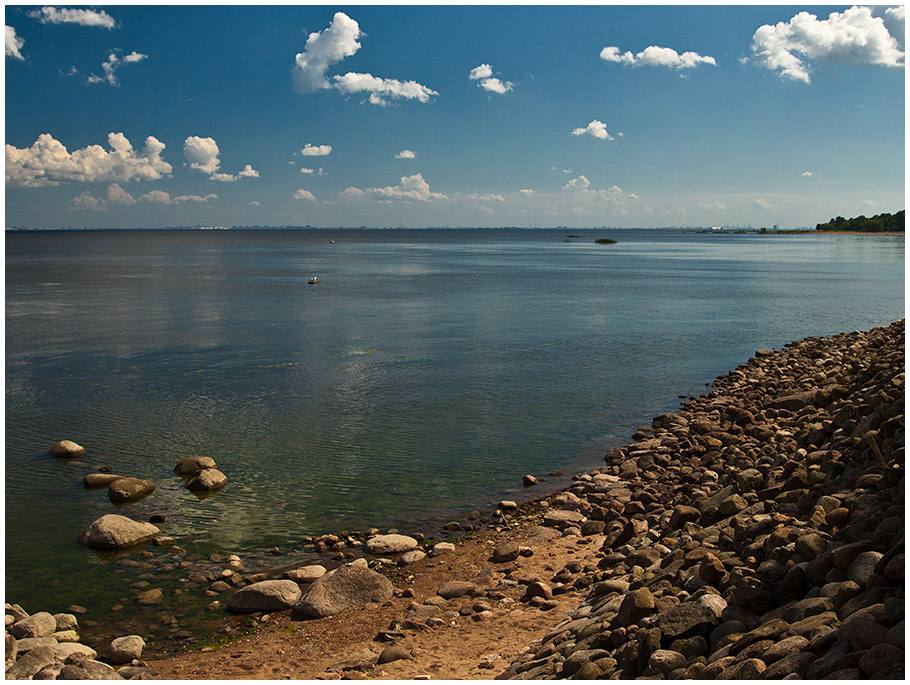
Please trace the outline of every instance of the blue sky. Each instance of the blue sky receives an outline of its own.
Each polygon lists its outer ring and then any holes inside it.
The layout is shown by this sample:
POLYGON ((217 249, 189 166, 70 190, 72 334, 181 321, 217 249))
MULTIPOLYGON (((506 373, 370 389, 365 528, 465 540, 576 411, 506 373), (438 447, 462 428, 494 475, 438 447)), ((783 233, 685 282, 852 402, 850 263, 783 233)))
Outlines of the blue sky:
POLYGON ((6 226, 161 227, 183 225, 446 226, 813 226, 834 216, 872 215, 905 207, 904 10, 902 6, 395 6, 6 6, 6 226))

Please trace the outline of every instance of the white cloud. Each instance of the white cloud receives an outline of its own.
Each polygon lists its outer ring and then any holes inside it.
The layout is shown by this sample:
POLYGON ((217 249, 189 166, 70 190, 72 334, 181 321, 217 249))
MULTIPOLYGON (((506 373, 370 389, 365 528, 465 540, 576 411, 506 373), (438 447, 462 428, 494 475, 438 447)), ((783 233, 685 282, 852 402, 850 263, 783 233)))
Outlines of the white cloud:
POLYGON ((583 175, 581 175, 569 181, 562 189, 572 191, 578 190, 585 191, 590 187, 590 181, 583 175))
POLYGON ((769 202, 763 198, 759 198, 753 201, 753 207, 759 209, 774 209, 773 205, 769 202))
POLYGON ((341 191, 340 195, 353 198, 359 198, 363 197, 366 193, 362 190, 358 188, 351 186, 341 191))
POLYGON ((132 195, 126 191, 118 184, 114 183, 109 186, 107 192, 109 202, 128 206, 136 204, 137 200, 132 195))
POLYGON ((508 92, 513 89, 514 84, 508 81, 504 82, 498 78, 492 77, 493 71, 491 65, 485 63, 473 68, 469 74, 469 80, 479 80, 478 86, 490 92, 501 94, 508 92))
POLYGON ((872 207, 878 206, 879 203, 872 200, 865 200, 861 202, 861 203, 866 205, 872 207))
POLYGON ((209 178, 214 181, 219 182, 234 182, 238 180, 238 176, 227 173, 220 172, 216 172, 211 174, 209 178))
POLYGON ((195 195, 183 195, 171 198, 170 194, 164 191, 157 190, 153 190, 140 196, 138 200, 146 202, 168 205, 180 204, 186 202, 205 203, 218 198, 216 194, 212 193, 205 196, 195 195))
POLYGON ((30 17, 39 19, 41 23, 48 24, 74 23, 83 26, 111 29, 116 26, 115 20, 103 10, 61 9, 46 5, 39 10, 35 10, 28 13, 30 17))
POLYGON ((184 155, 191 168, 207 174, 214 174, 219 169, 220 165, 219 155, 220 151, 215 140, 209 137, 190 136, 186 138, 184 145, 184 155))
POLYGON ((250 164, 246 164, 242 170, 238 174, 239 177, 259 178, 259 172, 253 169, 250 164))
POLYGON ((902 4, 898 6, 886 8, 882 17, 889 34, 898 41, 898 47, 902 52, 905 48, 905 8, 902 4))
POLYGON ((412 159, 416 158, 416 154, 412 151, 407 149, 404 149, 395 155, 395 159, 412 159))
POLYGON ((484 79, 492 76, 492 67, 488 64, 482 64, 470 71, 469 78, 471 80, 484 79))
POLYGON ((598 120, 593 120, 585 128, 577 128, 572 131, 571 134, 577 136, 588 134, 596 138, 603 140, 614 140, 614 138, 607 132, 606 125, 602 122, 598 120))
POLYGON ((800 175, 803 177, 814 177, 818 175, 810 171, 805 171, 800 175))
POLYGON ((296 91, 304 94, 332 87, 326 76, 327 69, 332 65, 356 53, 362 45, 357 41, 362 35, 358 23, 342 12, 337 12, 328 28, 320 32, 309 33, 304 52, 297 53, 292 71, 293 86, 296 91))
POLYGON ((413 200, 425 202, 433 200, 448 199, 444 194, 431 192, 428 184, 420 173, 411 176, 401 177, 400 184, 396 186, 390 186, 383 188, 370 188, 365 192, 375 195, 386 198, 405 200, 413 200))
POLYGON ((134 150, 128 139, 121 133, 110 133, 108 137, 109 151, 105 150, 99 145, 92 145, 69 153, 62 143, 46 133, 40 135, 32 147, 20 149, 6 144, 6 184, 35 187, 59 185, 62 181, 95 182, 125 182, 133 180, 156 180, 172 172, 172 166, 160 158, 161 153, 166 146, 151 135, 146 139, 144 150, 134 150))
POLYGON ((369 74, 349 73, 329 79, 327 72, 331 66, 356 53, 362 47, 358 41, 363 35, 357 22, 342 12, 336 12, 330 26, 322 31, 309 34, 304 51, 296 55, 292 73, 293 88, 299 93, 306 94, 320 90, 334 88, 345 94, 370 92, 369 102, 376 105, 388 105, 388 98, 399 99, 415 99, 421 102, 427 102, 431 96, 439 94, 417 82, 380 78, 369 74))
POLYGON ((316 200, 315 196, 310 192, 304 189, 298 189, 294 195, 294 199, 304 199, 315 202, 316 200))
POLYGON ((607 46, 601 51, 600 56, 604 61, 616 62, 632 66, 660 66, 678 70, 694 68, 702 64, 716 65, 715 59, 710 56, 703 56, 690 51, 680 54, 671 48, 655 46, 650 46, 641 52, 634 54, 630 51, 620 54, 618 46, 607 46))
POLYGON ((121 59, 114 53, 110 53, 107 61, 101 64, 104 72, 103 77, 93 74, 86 78, 89 84, 107 83, 113 86, 119 86, 119 82, 116 74, 122 64, 132 64, 140 62, 149 56, 134 51, 121 59))
POLYGON ((304 148, 299 153, 304 156, 328 156, 331 152, 333 148, 329 145, 323 145, 315 146, 309 143, 307 143, 304 148))
POLYGON ((472 193, 472 194, 465 196, 464 195, 465 199, 472 200, 486 201, 505 202, 505 198, 500 194, 480 194, 472 193))
POLYGON ((248 206, 258 207, 262 204, 258 201, 253 200, 255 201, 250 201, 248 204, 248 206))
POLYGON ((186 202, 205 203, 218 197, 216 194, 212 193, 205 196, 195 195, 184 195, 173 198, 172 203, 177 204, 186 202))
POLYGON ((304 167, 300 169, 300 172, 304 174, 311 175, 322 176, 324 175, 324 171, 322 168, 316 169, 304 167))
POLYGON ((520 193, 527 195, 532 195, 536 192, 532 189, 520 189, 520 193))
POLYGON ((106 210, 106 203, 102 200, 91 195, 90 191, 85 191, 78 196, 73 198, 70 203, 72 209, 96 211, 102 211, 106 210))
POLYGON ((17 35, 14 28, 6 24, 5 33, 6 57, 11 57, 19 60, 24 61, 25 57, 21 54, 21 50, 25 43, 25 40, 17 35))
POLYGON ((727 210, 727 206, 723 202, 718 201, 714 202, 708 202, 702 203, 698 206, 707 211, 713 211, 718 212, 727 210))
MULTIPOLYGON (((811 62, 838 63, 860 66, 903 67, 904 55, 897 39, 889 32, 882 17, 874 17, 870 7, 854 6, 842 13, 832 12, 827 19, 819 21, 816 15, 803 11, 791 18, 789 22, 761 26, 754 33, 751 49, 754 61, 760 66, 778 72, 780 78, 809 83, 811 62)), ((893 26, 903 27, 903 11, 890 13, 889 20, 893 26)))
POLYGON ((428 102, 431 96, 439 94, 435 91, 414 81, 403 82, 395 79, 386 79, 373 76, 370 74, 349 73, 333 77, 337 89, 343 93, 350 94, 365 92, 370 93, 369 103, 382 106, 389 104, 386 98, 401 99, 415 99, 424 103, 428 102))

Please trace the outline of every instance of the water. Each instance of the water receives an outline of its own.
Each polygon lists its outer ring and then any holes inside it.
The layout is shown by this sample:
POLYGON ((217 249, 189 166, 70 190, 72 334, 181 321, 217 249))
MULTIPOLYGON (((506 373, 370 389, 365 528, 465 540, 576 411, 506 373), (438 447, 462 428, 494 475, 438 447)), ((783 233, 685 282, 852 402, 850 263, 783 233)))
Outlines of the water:
POLYGON ((489 509, 502 497, 521 499, 521 476, 593 468, 607 447, 626 442, 634 430, 755 353, 800 338, 885 325, 904 316, 904 237, 672 233, 649 231, 337 231, 151 231, 6 233, 6 597, 30 609, 59 611, 75 600, 96 612, 129 597, 135 572, 82 546, 77 540, 97 516, 117 511, 145 521, 153 511, 167 515, 163 530, 190 552, 251 552, 269 548, 296 549, 308 534, 370 527, 416 529, 474 509, 489 509), (100 467, 156 481, 156 493, 135 505, 112 506, 104 491, 85 491, 81 478, 100 467), (181 458, 210 455, 230 480, 226 489, 203 499, 187 491, 171 469, 181 458), (73 439, 87 448, 87 456, 73 463, 54 460, 46 450, 60 439, 73 439), (596 245, 597 237, 614 237, 616 245, 596 245), (314 274, 324 283, 307 285, 314 274))

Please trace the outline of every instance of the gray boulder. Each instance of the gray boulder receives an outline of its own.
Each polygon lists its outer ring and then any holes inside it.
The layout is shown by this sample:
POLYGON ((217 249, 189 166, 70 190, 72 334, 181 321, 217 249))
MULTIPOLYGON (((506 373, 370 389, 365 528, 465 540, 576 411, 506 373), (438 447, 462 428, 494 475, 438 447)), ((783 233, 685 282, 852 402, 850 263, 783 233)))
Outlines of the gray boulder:
POLYGON ((216 462, 210 457, 197 456, 183 459, 175 466, 174 471, 177 475, 184 476, 190 476, 202 470, 216 468, 216 462))
POLYGON ((50 454, 55 457, 69 459, 81 457, 85 452, 85 448, 70 440, 64 440, 55 444, 50 450, 50 454))
POLYGON ((116 504, 135 501, 143 498, 155 490, 155 486, 153 482, 145 479, 126 477, 115 480, 109 484, 108 491, 108 495, 111 502, 116 504))
POLYGON ((26 618, 13 624, 10 628, 10 632, 16 639, 29 638, 36 638, 50 636, 56 631, 56 621, 51 613, 45 612, 38 612, 26 618))
POLYGON ((350 609, 361 607, 370 602, 385 602, 393 597, 393 586, 387 578, 367 568, 350 566, 343 566, 315 581, 296 606, 294 611, 308 617, 317 618, 334 615, 350 609))
POLYGON ((186 483, 186 487, 190 490, 196 492, 200 492, 216 490, 222 488, 227 482, 227 476, 219 470, 214 468, 210 468, 199 471, 192 475, 186 483))
POLYGON ((371 538, 365 543, 365 551, 370 554, 377 555, 393 554, 407 552, 416 549, 418 545, 418 541, 414 538, 409 536, 397 534, 387 534, 385 535, 378 535, 371 538))
POLYGON ((94 659, 97 655, 97 651, 86 645, 76 642, 59 643, 52 648, 56 658, 60 661, 65 662, 75 654, 90 659, 94 659))
POLYGON ((70 663, 64 666, 58 677, 59 680, 97 680, 101 679, 108 680, 125 679, 110 666, 101 662, 89 659, 82 659, 80 660, 74 660, 70 663))
POLYGON ((292 580, 267 580, 252 584, 242 588, 232 596, 228 603, 227 610, 238 613, 249 613, 263 611, 281 611, 293 608, 301 600, 301 590, 298 584, 292 580))
POLYGON ((125 664, 130 662, 134 659, 139 659, 146 644, 141 636, 137 635, 128 635, 116 638, 110 643, 110 660, 117 664, 125 664))
POLYGON ((30 679, 41 670, 46 667, 54 664, 56 660, 53 649, 49 647, 40 647, 30 651, 17 659, 6 671, 6 679, 30 679))
POLYGON ((160 535, 160 530, 150 523, 138 522, 124 516, 116 514, 107 514, 94 521, 82 538, 83 543, 90 547, 105 549, 119 549, 126 548, 147 542, 160 535))

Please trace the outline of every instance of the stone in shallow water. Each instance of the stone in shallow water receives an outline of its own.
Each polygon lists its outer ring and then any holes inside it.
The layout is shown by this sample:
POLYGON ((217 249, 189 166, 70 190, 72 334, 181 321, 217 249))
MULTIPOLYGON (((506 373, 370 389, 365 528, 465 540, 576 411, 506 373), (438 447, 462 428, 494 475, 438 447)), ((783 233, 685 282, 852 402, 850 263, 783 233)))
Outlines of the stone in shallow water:
POLYGON ((126 477, 116 479, 109 484, 108 491, 108 495, 111 502, 116 504, 135 501, 140 499, 150 494, 155 490, 155 486, 153 482, 148 480, 137 478, 126 477))
POLYGON ((80 457, 85 453, 85 448, 70 440, 64 440, 57 443, 50 449, 50 453, 55 457, 69 459, 80 457))
POLYGON ((121 549, 147 542, 160 534, 160 530, 150 523, 138 522, 118 514, 107 514, 94 521, 82 539, 83 543, 90 547, 105 549, 121 549))
POLYGON ((216 468, 216 462, 210 457, 197 456, 183 459, 175 466, 174 471, 177 475, 192 475, 199 471, 206 469, 212 469, 216 468))
POLYGON ((201 470, 192 475, 186 483, 186 487, 193 492, 203 492, 215 490, 222 488, 227 482, 227 476, 219 470, 214 468, 210 468, 201 470))

